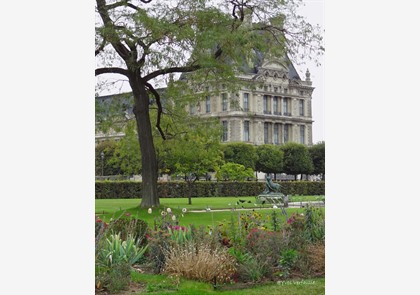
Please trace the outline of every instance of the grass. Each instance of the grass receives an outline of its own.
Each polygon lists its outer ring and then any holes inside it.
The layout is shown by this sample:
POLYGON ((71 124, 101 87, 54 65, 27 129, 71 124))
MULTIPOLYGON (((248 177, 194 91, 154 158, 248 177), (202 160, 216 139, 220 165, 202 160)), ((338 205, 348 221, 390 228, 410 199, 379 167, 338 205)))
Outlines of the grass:
MULTIPOLYGON (((124 214, 128 213, 146 221, 151 225, 154 223, 155 218, 160 218, 161 211, 169 207, 178 219, 180 225, 186 226, 190 224, 201 225, 216 225, 220 222, 231 220, 233 214, 235 219, 238 212, 249 212, 240 209, 254 209, 263 214, 269 214, 274 210, 278 210, 281 221, 285 220, 286 216, 281 213, 281 209, 273 209, 271 205, 262 206, 254 204, 256 197, 211 197, 207 198, 193 198, 192 205, 188 205, 188 198, 160 198, 161 207, 152 209, 152 214, 148 214, 147 209, 139 208, 140 199, 103 199, 95 200, 95 214, 103 220, 108 222, 111 218, 115 219, 124 214), (182 208, 187 208, 187 214, 182 214, 182 208), (231 209, 228 211, 215 211, 219 209, 231 209), (236 205, 239 200, 244 200, 245 202, 236 205), (208 207, 212 210, 208 212, 203 212, 208 207), (201 212, 191 212, 195 210, 200 210, 201 212)), ((298 208, 287 208, 286 211, 288 216, 294 213, 302 213, 304 209, 298 208)), ((305 199, 310 199, 315 197, 310 196, 305 199)))
POLYGON ((158 275, 144 274, 133 272, 132 275, 132 280, 146 286, 146 292, 149 294, 159 294, 163 295, 168 294, 192 295, 211 294, 236 295, 241 295, 245 294, 254 295, 260 294, 269 295, 311 295, 315 294, 318 295, 325 294, 325 278, 320 278, 300 280, 280 281, 275 283, 256 285, 245 289, 227 290, 228 286, 225 287, 220 290, 214 290, 211 284, 207 283, 181 279, 179 282, 165 275, 158 275))
MULTIPOLYGON (((214 226, 224 222, 229 222, 232 218, 237 219, 239 214, 249 212, 244 210, 215 211, 205 212, 206 211, 198 212, 193 212, 189 211, 182 216, 182 209, 175 208, 171 208, 173 213, 177 217, 179 225, 186 226, 191 224, 208 226, 214 226)), ((109 222, 111 218, 115 219, 125 214, 130 214, 145 221, 152 226, 155 220, 161 218, 161 213, 164 209, 164 207, 158 208, 154 208, 151 214, 147 213, 147 209, 143 209, 138 207, 134 207, 116 211, 112 213, 95 213, 99 218, 107 222, 109 222)), ((286 216, 282 214, 281 209, 261 209, 257 208, 256 210, 264 216, 269 215, 275 210, 277 210, 280 222, 285 222, 286 216)), ((286 210, 288 218, 292 213, 304 213, 304 208, 287 208, 286 210)), ((271 225, 268 222, 267 225, 271 225)))
MULTIPOLYGON (((250 196, 248 197, 219 197, 197 198, 192 198, 192 205, 188 205, 188 198, 161 198, 160 202, 163 207, 178 208, 186 208, 189 210, 202 210, 209 206, 212 209, 220 209, 241 208, 242 204, 246 208, 254 208, 255 197, 250 196), (234 205, 240 200, 245 200, 246 202, 242 203, 238 206, 234 205)), ((97 214, 102 213, 111 213, 138 206, 142 199, 97 199, 95 202, 95 211, 97 214)), ((321 196, 292 196, 288 202, 319 201, 321 196)), ((266 205, 267 208, 272 206, 266 205)))
MULTIPOLYGON (((188 212, 182 216, 181 214, 181 210, 173 209, 172 208, 172 212, 178 217, 179 225, 186 226, 191 224, 198 225, 218 225, 219 222, 230 221, 233 214, 234 219, 241 212, 249 212, 244 210, 230 211, 224 211, 218 212, 214 211, 206 212, 188 212)), ((111 214, 96 214, 99 218, 109 223, 110 218, 115 219, 124 214, 130 213, 136 217, 145 221, 150 225, 153 225, 155 218, 160 218, 160 211, 154 210, 152 214, 148 214, 146 209, 142 209, 135 207, 124 210, 115 212, 111 214)), ((263 214, 268 214, 272 212, 272 210, 278 210, 280 216, 279 216, 281 221, 285 221, 286 216, 280 214, 281 213, 280 209, 262 209, 257 211, 263 214)), ((298 208, 287 208, 286 211, 289 217, 293 212, 299 213, 303 213, 304 209, 298 208)))

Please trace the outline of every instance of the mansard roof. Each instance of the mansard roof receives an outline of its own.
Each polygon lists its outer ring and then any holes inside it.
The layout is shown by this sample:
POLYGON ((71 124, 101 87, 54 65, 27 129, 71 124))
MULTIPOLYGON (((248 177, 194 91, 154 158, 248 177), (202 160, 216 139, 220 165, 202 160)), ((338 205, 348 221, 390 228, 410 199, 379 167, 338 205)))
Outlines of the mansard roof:
POLYGON ((288 79, 302 81, 293 64, 287 55, 285 58, 267 58, 264 54, 260 52, 256 52, 255 59, 252 66, 248 65, 245 61, 240 68, 241 71, 246 74, 258 74, 260 69, 271 62, 276 63, 278 68, 283 68, 287 69, 288 79))

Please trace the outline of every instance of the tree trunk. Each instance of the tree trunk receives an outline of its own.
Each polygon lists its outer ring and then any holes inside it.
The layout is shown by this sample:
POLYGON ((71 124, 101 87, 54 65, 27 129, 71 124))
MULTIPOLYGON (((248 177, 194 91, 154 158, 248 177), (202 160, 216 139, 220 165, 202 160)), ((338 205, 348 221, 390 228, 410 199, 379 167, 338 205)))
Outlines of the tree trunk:
POLYGON ((188 205, 191 205, 192 203, 192 183, 189 179, 188 184, 188 205))
POLYGON ((130 84, 133 91, 135 109, 134 107, 134 112, 136 119, 142 162, 142 182, 143 186, 142 191, 142 199, 140 205, 141 208, 158 207, 160 204, 157 192, 157 177, 158 171, 156 154, 153 139, 149 110, 149 96, 147 92, 146 87, 134 74, 133 77, 129 77, 130 84))

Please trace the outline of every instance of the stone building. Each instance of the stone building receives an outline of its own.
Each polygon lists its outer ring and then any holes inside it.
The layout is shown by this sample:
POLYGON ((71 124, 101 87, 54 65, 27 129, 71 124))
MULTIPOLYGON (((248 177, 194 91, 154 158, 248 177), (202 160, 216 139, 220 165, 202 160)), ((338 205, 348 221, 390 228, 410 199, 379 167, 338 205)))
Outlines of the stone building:
POLYGON ((214 96, 207 96, 205 100, 195 105, 190 107, 190 114, 206 117, 215 117, 219 118, 224 128, 222 142, 247 142, 254 145, 271 144, 280 145, 287 142, 295 142, 304 144, 308 146, 312 146, 312 93, 314 89, 311 82, 309 70, 306 71, 306 80, 301 80, 293 64, 284 62, 277 59, 268 59, 262 61, 252 69, 248 69, 238 76, 243 81, 249 82, 255 87, 243 88, 236 93, 223 92, 223 87, 220 95, 214 96))
MULTIPOLYGON (((280 145, 287 142, 295 142, 304 144, 308 146, 312 146, 312 93, 314 88, 310 79, 310 74, 307 69, 305 80, 301 80, 295 68, 292 63, 276 59, 261 59, 254 67, 244 69, 238 78, 252 86, 242 89, 235 93, 221 91, 220 95, 208 96, 196 105, 189 105, 189 114, 205 117, 218 117, 224 128, 224 133, 222 137, 222 142, 246 142, 254 145, 271 144, 280 145)), ((129 92, 124 94, 98 97, 96 101, 103 105, 116 98, 127 100, 130 96, 129 92)), ((100 141, 111 137, 117 139, 125 135, 117 132, 102 133, 97 131, 95 140, 100 141)), ((126 114, 127 118, 133 118, 132 109, 127 107, 126 114)))

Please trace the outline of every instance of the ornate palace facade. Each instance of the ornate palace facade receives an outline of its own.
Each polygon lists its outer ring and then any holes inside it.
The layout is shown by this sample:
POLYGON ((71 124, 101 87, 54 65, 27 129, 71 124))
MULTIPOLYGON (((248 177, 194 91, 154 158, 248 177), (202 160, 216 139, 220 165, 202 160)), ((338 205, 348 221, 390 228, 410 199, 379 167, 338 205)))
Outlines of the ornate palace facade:
POLYGON ((314 88, 310 79, 310 74, 307 69, 305 81, 301 80, 292 63, 287 66, 278 60, 267 60, 251 71, 241 74, 239 78, 254 85, 252 88, 244 88, 235 94, 224 92, 217 96, 209 96, 197 105, 190 108, 190 114, 206 117, 218 117, 224 127, 223 142, 247 142, 254 145, 271 144, 280 145, 287 142, 295 142, 304 144, 308 146, 312 145, 312 93, 314 88))

